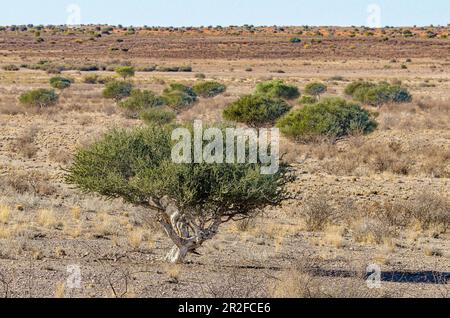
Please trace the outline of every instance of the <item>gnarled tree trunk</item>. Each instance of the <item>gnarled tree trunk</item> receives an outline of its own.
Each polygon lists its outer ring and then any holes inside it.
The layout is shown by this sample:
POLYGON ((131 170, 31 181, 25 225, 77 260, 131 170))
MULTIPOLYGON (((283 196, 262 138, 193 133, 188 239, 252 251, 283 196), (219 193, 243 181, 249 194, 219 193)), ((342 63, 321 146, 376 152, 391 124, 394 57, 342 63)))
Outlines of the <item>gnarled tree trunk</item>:
POLYGON ((194 252, 206 241, 213 238, 216 234, 219 227, 222 222, 221 216, 214 219, 209 226, 199 225, 196 221, 181 213, 174 203, 170 202, 167 198, 163 198, 160 203, 162 210, 159 221, 169 238, 173 241, 174 245, 170 251, 166 256, 166 261, 173 263, 183 263, 188 254, 194 252))

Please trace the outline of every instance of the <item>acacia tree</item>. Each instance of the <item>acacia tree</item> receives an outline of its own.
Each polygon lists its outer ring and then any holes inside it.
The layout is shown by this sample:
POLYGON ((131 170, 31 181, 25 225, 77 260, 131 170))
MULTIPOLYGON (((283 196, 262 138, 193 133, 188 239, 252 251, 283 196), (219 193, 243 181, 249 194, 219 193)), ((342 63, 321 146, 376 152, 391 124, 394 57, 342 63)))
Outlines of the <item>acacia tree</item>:
POLYGON ((277 173, 270 175, 261 175, 260 170, 262 164, 194 163, 178 164, 171 160, 172 145, 171 134, 175 126, 150 126, 132 131, 112 131, 101 140, 86 149, 80 150, 75 156, 73 165, 67 171, 66 181, 87 193, 96 193, 109 198, 121 198, 127 202, 148 208, 149 213, 161 224, 165 232, 175 245, 165 258, 172 263, 182 263, 188 254, 196 251, 204 242, 213 238, 223 223, 254 217, 263 208, 270 205, 277 205, 287 197, 285 186, 292 178, 287 166, 282 164, 277 173))

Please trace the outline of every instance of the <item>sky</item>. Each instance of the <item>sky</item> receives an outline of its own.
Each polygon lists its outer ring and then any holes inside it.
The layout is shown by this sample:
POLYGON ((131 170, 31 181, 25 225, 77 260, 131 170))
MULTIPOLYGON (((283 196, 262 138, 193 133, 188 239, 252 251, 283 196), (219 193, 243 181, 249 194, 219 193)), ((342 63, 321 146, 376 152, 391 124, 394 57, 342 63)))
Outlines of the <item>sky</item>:
POLYGON ((197 26, 220 25, 224 26, 249 24, 254 25, 300 25, 355 26, 404 26, 447 25, 450 21, 450 0, 38 0, 15 1, 7 0, 0 0, 0 25, 41 24, 106 24, 130 26, 197 26))

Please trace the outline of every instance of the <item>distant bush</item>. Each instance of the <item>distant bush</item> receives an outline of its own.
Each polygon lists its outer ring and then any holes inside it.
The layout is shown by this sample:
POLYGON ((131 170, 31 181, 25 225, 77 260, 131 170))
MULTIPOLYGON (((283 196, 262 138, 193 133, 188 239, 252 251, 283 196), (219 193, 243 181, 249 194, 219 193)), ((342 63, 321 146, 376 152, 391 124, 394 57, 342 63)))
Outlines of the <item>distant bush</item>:
POLYGON ((345 94, 349 96, 353 96, 357 90, 362 89, 366 89, 370 88, 374 86, 374 84, 369 82, 363 81, 357 81, 350 83, 345 89, 345 94))
POLYGON ((57 77, 53 77, 49 80, 50 84, 53 88, 63 90, 70 87, 74 81, 71 79, 59 76, 55 76, 57 77))
POLYGON ((273 80, 267 82, 259 83, 256 88, 256 93, 266 95, 273 98, 280 98, 289 100, 297 98, 300 96, 300 92, 296 86, 290 85, 285 84, 282 80, 273 80))
POLYGON ((164 103, 163 99, 151 91, 147 90, 132 90, 130 97, 124 100, 119 103, 119 107, 120 107, 132 112, 139 112, 151 108, 155 107, 162 106, 164 103))
POLYGON ((21 69, 17 66, 12 64, 8 65, 6 65, 2 67, 3 70, 8 71, 18 71, 21 69))
POLYGON ((263 95, 247 95, 230 104, 224 111, 223 113, 224 119, 248 124, 250 126, 255 127, 262 126, 266 124, 273 124, 276 120, 289 111, 290 107, 286 102, 281 99, 271 97, 263 95))
POLYGON ((113 99, 117 102, 129 96, 130 96, 132 89, 132 84, 128 82, 124 81, 112 81, 107 83, 105 88, 103 91, 103 96, 106 98, 113 99))
POLYGON ((42 89, 36 89, 24 93, 20 96, 19 101, 24 105, 29 106, 33 106, 41 108, 44 108, 55 105, 58 101, 58 96, 54 90, 42 89))
POLYGON ((302 105, 309 104, 313 104, 317 102, 317 98, 312 96, 307 95, 303 95, 298 101, 298 104, 302 105))
POLYGON ((124 80, 135 75, 135 71, 134 67, 130 66, 123 66, 116 68, 115 71, 118 75, 122 77, 124 80))
POLYGON ((203 81, 196 83, 193 87, 193 91, 198 95, 206 98, 210 97, 214 97, 226 91, 226 86, 218 82, 214 81, 203 81))
POLYGON ((376 128, 376 122, 372 119, 370 114, 359 105, 354 103, 350 103, 343 99, 339 98, 327 98, 316 104, 305 105, 303 108, 289 113, 278 121, 277 126, 283 134, 296 140, 307 141, 319 137, 326 137, 337 138, 349 135, 354 132, 368 133, 372 131, 376 128))
POLYGON ((162 107, 154 107, 156 108, 152 108, 142 111, 140 114, 141 119, 146 123, 149 124, 154 124, 163 125, 171 123, 176 117, 176 113, 172 110, 168 108, 162 107))
POLYGON ((374 106, 380 106, 386 103, 392 102, 395 103, 403 103, 412 101, 412 97, 407 89, 399 85, 392 85, 386 82, 379 83, 377 84, 368 82, 358 81, 359 82, 354 82, 348 85, 345 91, 346 94, 353 97, 357 101, 374 106))
POLYGON ((197 73, 196 75, 195 73, 195 78, 200 79, 205 79, 206 77, 206 75, 202 73, 197 73))
POLYGON ((193 89, 189 87, 179 83, 173 83, 163 91, 162 97, 165 103, 172 108, 183 108, 192 105, 197 100, 197 96, 193 89))
POLYGON ((156 71, 161 72, 192 72, 192 67, 190 66, 158 66, 156 69, 156 71))
POLYGON ((76 70, 84 72, 100 71, 98 70, 100 70, 99 66, 95 65, 81 65, 76 67, 76 70))
POLYGON ((88 84, 96 84, 98 83, 99 75, 95 74, 89 74, 85 76, 84 75, 82 82, 88 84))
POLYGON ((327 87, 325 84, 317 82, 313 82, 308 84, 305 86, 305 93, 309 95, 315 96, 317 98, 322 94, 326 92, 327 91, 327 87))
POLYGON ((146 66, 138 68, 138 71, 143 72, 154 72, 156 69, 156 65, 152 65, 150 66, 146 66))

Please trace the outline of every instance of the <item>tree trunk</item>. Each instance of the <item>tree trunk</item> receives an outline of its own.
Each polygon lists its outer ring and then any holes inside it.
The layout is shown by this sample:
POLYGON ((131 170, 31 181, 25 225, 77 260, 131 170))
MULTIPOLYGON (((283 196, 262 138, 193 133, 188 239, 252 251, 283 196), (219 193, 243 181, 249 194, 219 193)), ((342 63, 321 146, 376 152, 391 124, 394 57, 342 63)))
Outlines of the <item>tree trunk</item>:
POLYGON ((214 221, 208 228, 201 227, 192 220, 187 220, 185 216, 181 213, 175 205, 169 201, 165 200, 161 200, 161 205, 164 210, 159 221, 168 236, 174 244, 170 252, 166 255, 165 260, 171 263, 183 263, 186 257, 189 253, 193 252, 198 248, 206 241, 214 237, 217 232, 219 226, 222 222, 220 217, 214 220, 214 221))
POLYGON ((185 259, 188 254, 192 249, 186 246, 182 246, 181 248, 176 245, 174 245, 174 246, 166 256, 165 260, 171 263, 175 264, 179 264, 183 263, 185 259))

